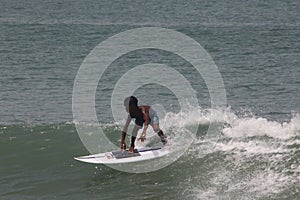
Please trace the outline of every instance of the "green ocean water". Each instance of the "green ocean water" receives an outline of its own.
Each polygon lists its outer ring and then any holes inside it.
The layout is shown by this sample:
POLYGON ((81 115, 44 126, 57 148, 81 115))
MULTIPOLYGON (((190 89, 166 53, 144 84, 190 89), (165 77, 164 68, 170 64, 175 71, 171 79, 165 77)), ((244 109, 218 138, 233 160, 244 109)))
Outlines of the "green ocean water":
MULTIPOLYGON (((14 125, 1 127, 1 199, 80 199, 84 198, 91 199, 113 199, 118 198, 131 199, 165 199, 169 198, 176 199, 215 199, 219 198, 230 199, 236 198, 249 199, 297 199, 299 190, 299 136, 293 136, 287 139, 282 139, 270 136, 257 136, 236 138, 226 137, 220 137, 213 151, 208 151, 207 147, 210 143, 203 142, 200 136, 207 131, 207 126, 203 125, 199 127, 199 139, 194 142, 182 157, 167 167, 154 172, 138 174, 132 174, 118 171, 102 165, 84 164, 74 160, 73 156, 85 155, 89 153, 82 144, 73 124, 57 124, 55 125, 21 126, 14 125)), ((106 134, 113 134, 112 141, 119 143, 118 138, 119 134, 109 127, 106 134)))
MULTIPOLYGON (((0 4, 0 193, 0 199, 188 199, 300 199, 300 119, 299 115, 300 89, 300 17, 299 12, 300 4, 296 1, 188 1, 184 2, 170 1, 61 1, 10 1, 2 0, 0 4), (115 145, 119 146, 120 134, 120 127, 116 127, 111 109, 111 97, 115 85, 124 73, 138 65, 152 62, 163 63, 171 66, 185 77, 196 92, 200 108, 193 108, 185 114, 192 117, 190 126, 200 126, 191 146, 177 161, 158 171, 139 174, 132 174, 118 171, 103 165, 86 164, 75 161, 73 157, 90 154, 78 136, 73 120, 72 107, 73 84, 80 65, 93 48, 106 39, 116 34, 129 29, 149 26, 169 28, 185 34, 200 43, 210 55, 218 67, 225 86, 227 101, 226 109, 215 110, 211 109, 210 95, 204 79, 183 59, 171 53, 152 49, 131 52, 119 58, 111 64, 99 81, 95 98, 96 115, 105 133, 115 145), (222 126, 209 137, 205 138, 208 125, 222 122, 222 126), (200 115, 193 115, 196 110, 200 115)), ((135 92, 142 103, 162 105, 165 110, 157 110, 161 114, 179 113, 177 98, 170 90, 160 85, 146 85, 135 92)), ((181 143, 176 137, 181 131, 170 131, 169 139, 175 143, 174 148, 181 143)), ((162 122, 168 118, 160 117, 162 122)), ((182 123, 175 120, 174 124, 182 123)))

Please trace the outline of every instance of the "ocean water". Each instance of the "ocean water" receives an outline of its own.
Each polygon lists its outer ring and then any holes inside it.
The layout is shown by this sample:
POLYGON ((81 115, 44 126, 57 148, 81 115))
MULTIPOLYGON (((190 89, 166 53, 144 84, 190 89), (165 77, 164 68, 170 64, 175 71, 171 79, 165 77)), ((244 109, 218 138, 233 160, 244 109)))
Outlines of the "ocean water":
MULTIPOLYGON (((0 6, 0 199, 196 199, 300 199, 300 191, 300 25, 299 2, 295 1, 188 1, 103 1, 99 2, 78 0, 72 1, 11 1, 1 0, 0 6), (184 120, 188 127, 199 126, 191 146, 177 161, 162 169, 154 172, 134 174, 118 171, 103 165, 86 164, 75 161, 73 157, 90 154, 78 136, 73 120, 72 107, 72 95, 75 78, 80 65, 93 48, 106 39, 123 31, 143 27, 162 27, 175 30, 185 34, 200 43, 210 55, 218 67, 223 80, 227 99, 226 108, 212 109, 209 92, 204 80, 185 60, 171 53, 153 49, 147 49, 131 52, 119 58, 110 65, 99 81, 95 98, 95 106, 98 119, 106 135, 119 147, 120 140, 120 127, 115 124, 110 105, 114 86, 124 73, 138 65, 152 62, 163 63, 173 67, 185 77, 196 92, 199 106, 182 113, 190 117, 184 120), (206 132, 210 124, 222 124, 221 128, 206 138, 206 132)), ((168 123, 168 116, 179 112, 177 98, 170 90, 160 85, 150 84, 138 89, 135 93, 143 104, 160 104, 164 109, 158 110, 162 122, 168 123)), ((162 123, 174 148, 180 145, 181 140, 175 136, 182 134, 177 130, 171 131, 162 123)), ((183 121, 172 120, 175 126, 183 121)))

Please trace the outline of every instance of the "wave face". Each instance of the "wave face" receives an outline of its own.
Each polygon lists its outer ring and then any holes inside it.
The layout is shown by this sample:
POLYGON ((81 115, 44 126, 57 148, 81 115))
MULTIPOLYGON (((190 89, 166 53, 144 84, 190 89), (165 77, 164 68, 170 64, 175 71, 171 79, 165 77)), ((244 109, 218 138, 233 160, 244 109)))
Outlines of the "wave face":
MULTIPOLYGON (((190 113, 167 113, 162 125, 168 136, 171 146, 175 149, 184 144, 186 130, 194 130, 198 123, 197 132, 193 135, 191 145, 188 149, 179 159, 169 166, 158 171, 144 174, 130 174, 117 171, 103 165, 92 165, 80 163, 73 160, 74 156, 89 154, 79 139, 73 123, 66 123, 47 125, 2 125, 0 129, 0 138, 1 154, 0 159, 1 193, 2 199, 35 198, 51 198, 55 196, 61 199, 73 197, 77 199, 103 195, 110 199, 114 199, 126 195, 137 198, 157 198, 162 195, 175 199, 258 199, 299 198, 300 158, 299 154, 300 140, 300 118, 297 114, 287 122, 281 123, 254 116, 238 116, 229 110, 223 111, 213 110, 191 109, 190 113), (148 189, 137 194, 134 189, 136 184, 148 189), (207 132, 210 126, 218 127, 217 131, 207 132), (121 188, 119 193, 111 193, 116 187, 121 188)), ((120 134, 119 127, 115 124, 106 124, 102 126, 105 133, 113 143, 119 146, 120 134)), ((152 145, 160 141, 150 129, 146 145, 152 145)))
MULTIPOLYGON (((184 159, 188 160, 189 162, 198 173, 189 180, 191 186, 186 193, 198 199, 248 199, 283 198, 295 198, 299 196, 300 160, 299 148, 300 144, 300 120, 299 115, 295 115, 289 122, 280 123, 275 121, 270 121, 264 118, 252 116, 250 117, 240 117, 229 111, 221 113, 216 111, 210 113, 210 116, 218 116, 218 118, 211 118, 211 123, 217 123, 222 117, 224 120, 224 127, 221 131, 221 135, 216 142, 209 139, 204 141, 200 138, 195 141, 184 159), (206 145, 213 145, 214 148, 207 151, 206 145)), ((208 117, 202 117, 201 121, 205 121, 208 117)))

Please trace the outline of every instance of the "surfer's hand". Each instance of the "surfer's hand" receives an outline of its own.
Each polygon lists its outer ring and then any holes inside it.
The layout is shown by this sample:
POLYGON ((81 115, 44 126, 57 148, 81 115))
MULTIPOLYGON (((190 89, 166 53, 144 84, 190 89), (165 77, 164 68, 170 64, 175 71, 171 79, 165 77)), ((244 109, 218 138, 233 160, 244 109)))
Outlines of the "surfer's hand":
POLYGON ((142 141, 140 142, 144 142, 145 139, 146 141, 146 134, 144 133, 142 133, 141 137, 138 139, 142 141))

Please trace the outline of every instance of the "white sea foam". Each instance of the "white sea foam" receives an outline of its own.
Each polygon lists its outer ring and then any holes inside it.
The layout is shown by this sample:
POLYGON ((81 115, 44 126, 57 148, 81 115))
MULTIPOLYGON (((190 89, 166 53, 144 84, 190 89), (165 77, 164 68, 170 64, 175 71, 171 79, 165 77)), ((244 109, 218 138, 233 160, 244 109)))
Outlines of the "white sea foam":
POLYGON ((298 138, 300 135, 300 117, 296 114, 287 122, 282 123, 251 115, 240 117, 229 110, 207 110, 195 109, 188 114, 190 120, 201 125, 207 125, 213 123, 224 123, 224 127, 221 131, 223 135, 220 138, 218 134, 214 136, 219 137, 217 141, 206 138, 198 138, 191 147, 187 156, 192 156, 191 162, 196 159, 203 159, 207 156, 219 153, 226 155, 223 162, 228 163, 228 167, 220 167, 216 166, 210 169, 211 176, 209 180, 209 186, 203 187, 202 179, 199 174, 199 183, 190 183, 190 187, 185 192, 189 194, 187 198, 198 199, 251 199, 269 197, 283 192, 288 189, 300 184, 300 172, 299 157, 295 156, 295 151, 300 142, 298 138), (213 149, 209 148, 208 145, 214 145, 213 149), (195 120, 196 113, 199 117, 195 120))

